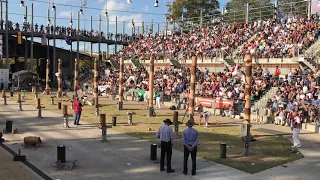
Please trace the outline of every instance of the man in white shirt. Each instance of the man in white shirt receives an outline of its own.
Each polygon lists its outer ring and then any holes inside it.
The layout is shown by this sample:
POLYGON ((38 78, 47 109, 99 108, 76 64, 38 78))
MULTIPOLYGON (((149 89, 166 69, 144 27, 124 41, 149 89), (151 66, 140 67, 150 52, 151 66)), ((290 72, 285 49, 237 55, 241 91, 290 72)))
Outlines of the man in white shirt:
POLYGON ((294 121, 292 129, 293 133, 292 138, 293 136, 293 145, 292 147, 296 148, 300 148, 302 144, 299 138, 301 126, 301 121, 300 117, 299 117, 297 112, 294 112, 294 121))

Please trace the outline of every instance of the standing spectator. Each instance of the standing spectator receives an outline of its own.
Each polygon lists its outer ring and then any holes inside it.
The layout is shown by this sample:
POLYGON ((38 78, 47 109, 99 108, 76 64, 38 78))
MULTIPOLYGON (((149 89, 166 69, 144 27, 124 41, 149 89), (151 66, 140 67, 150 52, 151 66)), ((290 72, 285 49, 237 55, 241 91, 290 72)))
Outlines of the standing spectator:
POLYGON ((280 69, 279 69, 277 65, 275 71, 274 75, 277 81, 278 79, 279 81, 279 77, 281 73, 280 69))
POLYGON ((182 132, 182 142, 184 146, 184 159, 183 170, 183 174, 187 175, 188 167, 187 165, 188 161, 189 154, 191 154, 192 164, 192 175, 195 175, 196 173, 196 161, 197 147, 199 143, 199 139, 197 130, 196 130, 191 127, 195 125, 194 121, 190 120, 186 123, 186 125, 188 128, 182 132))
POLYGON ((73 107, 75 116, 74 125, 80 125, 79 123, 82 111, 82 105, 80 101, 79 103, 79 98, 77 97, 73 103, 73 107))
POLYGON ((156 107, 160 109, 161 107, 161 101, 160 92, 157 91, 155 94, 156 100, 156 107))
POLYGON ((172 123, 170 119, 167 119, 163 121, 165 124, 159 128, 158 133, 157 131, 156 137, 160 139, 161 143, 161 148, 160 167, 160 171, 164 171, 164 162, 165 154, 167 157, 167 173, 171 173, 175 171, 171 168, 172 146, 173 133, 172 128, 168 127, 173 124, 172 123))
POLYGON ((204 112, 205 122, 205 127, 208 127, 209 120, 211 113, 207 111, 204 112))
POLYGON ((297 113, 298 112, 294 112, 294 121, 292 129, 293 131, 293 146, 291 147, 300 148, 302 144, 299 138, 301 126, 301 120, 297 113))

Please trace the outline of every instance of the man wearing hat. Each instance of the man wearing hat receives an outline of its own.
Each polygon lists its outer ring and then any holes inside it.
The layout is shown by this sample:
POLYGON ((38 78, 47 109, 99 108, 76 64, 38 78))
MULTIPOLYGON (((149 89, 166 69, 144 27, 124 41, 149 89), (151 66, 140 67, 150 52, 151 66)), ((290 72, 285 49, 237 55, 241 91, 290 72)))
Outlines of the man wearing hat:
POLYGON ((189 154, 191 154, 192 164, 192 175, 195 175, 196 173, 196 163, 197 145, 199 144, 199 140, 198 131, 191 127, 195 125, 194 121, 190 120, 188 121, 187 121, 186 125, 188 128, 182 132, 182 142, 184 146, 184 157, 183 174, 187 175, 188 167, 187 165, 188 161, 189 154))
POLYGON ((173 133, 172 128, 169 126, 173 124, 172 123, 170 119, 167 119, 163 121, 165 124, 159 128, 158 133, 157 131, 156 137, 160 139, 161 143, 161 148, 160 167, 160 171, 164 171, 164 160, 165 154, 167 157, 167 173, 171 173, 175 171, 171 168, 172 146, 173 133))

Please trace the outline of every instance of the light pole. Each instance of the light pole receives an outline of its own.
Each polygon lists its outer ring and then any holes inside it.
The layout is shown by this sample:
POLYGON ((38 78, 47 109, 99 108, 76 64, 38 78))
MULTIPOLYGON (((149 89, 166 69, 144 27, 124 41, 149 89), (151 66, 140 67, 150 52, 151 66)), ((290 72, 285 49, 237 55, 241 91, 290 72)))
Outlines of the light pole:
MULTIPOLYGON (((110 39, 109 28, 109 18, 107 15, 107 35, 108 41, 110 39)), ((107 42, 107 58, 108 60, 110 56, 110 52, 109 45, 107 42)))
MULTIPOLYGON (((71 40, 70 47, 70 55, 69 68, 70 72, 72 71, 73 63, 73 49, 72 42, 71 40)), ((73 29, 72 26, 73 28, 73 20, 72 16, 73 18, 72 14, 73 16, 72 11, 72 6, 71 6, 70 21, 70 31, 68 36, 70 36, 71 38, 73 29)))
POLYGON ((34 31, 34 11, 33 2, 31 5, 31 39, 30 54, 30 60, 31 58, 30 65, 30 70, 33 71, 34 64, 33 61, 33 56, 34 54, 33 55, 34 51, 33 53, 34 49, 33 50, 34 46, 33 48, 34 43, 33 45, 34 39, 33 35, 34 31))
MULTIPOLYGON (((82 5, 81 5, 84 9, 84 20, 83 18, 84 26, 84 30, 86 30, 86 12, 87 0, 83 0, 82 5)), ((84 52, 86 48, 86 43, 84 40, 84 52)))
MULTIPOLYGON (((54 25, 53 30, 53 62, 52 60, 53 64, 53 73, 55 74, 57 71, 57 66, 56 51, 56 7, 53 2, 52 10, 54 13, 54 23, 53 27, 54 25)), ((53 79, 55 82, 56 77, 54 74, 53 77, 55 79, 53 79)))
MULTIPOLYGON (((24 65, 24 69, 27 70, 28 61, 27 63, 28 55, 28 47, 27 40, 27 36, 25 36, 25 44, 24 42, 25 46, 25 56, 24 60, 25 58, 24 65)), ((24 8, 24 14, 23 25, 25 29, 26 31, 27 29, 27 21, 28 23, 27 15, 28 17, 27 10, 27 6, 23 6, 24 8)))
POLYGON ((169 9, 171 6, 171 2, 164 1, 164 4, 167 8, 166 12, 167 11, 165 19, 166 24, 165 25, 165 35, 167 38, 168 24, 168 17, 167 17, 169 13, 169 9))
POLYGON ((8 42, 9 34, 9 30, 8 21, 9 23, 8 16, 8 0, 4 0, 6 1, 1 1, 1 3, 4 2, 6 3, 6 18, 5 31, 6 39, 5 43, 6 49, 6 61, 5 66, 6 64, 6 69, 9 69, 9 40, 8 42))
MULTIPOLYGON (((102 59, 101 58, 101 14, 99 14, 98 30, 99 35, 98 33, 98 64, 100 65, 102 59)), ((98 105, 97 103, 96 105, 98 105)))
POLYGON ((80 15, 82 11, 82 10, 81 8, 79 12, 78 10, 78 22, 77 27, 78 25, 77 30, 77 59, 79 62, 79 55, 80 57, 79 52, 79 48, 80 34, 80 15))
MULTIPOLYGON (((50 4, 49 7, 47 11, 47 16, 48 20, 47 24, 49 32, 50 32, 50 26, 51 22, 50 17, 50 4)), ((48 38, 47 43, 48 43, 47 48, 47 59, 50 59, 50 42, 48 38)))
POLYGON ((118 28, 118 24, 117 19, 118 19, 116 15, 115 29, 115 49, 114 54, 116 54, 117 50, 117 42, 118 28))

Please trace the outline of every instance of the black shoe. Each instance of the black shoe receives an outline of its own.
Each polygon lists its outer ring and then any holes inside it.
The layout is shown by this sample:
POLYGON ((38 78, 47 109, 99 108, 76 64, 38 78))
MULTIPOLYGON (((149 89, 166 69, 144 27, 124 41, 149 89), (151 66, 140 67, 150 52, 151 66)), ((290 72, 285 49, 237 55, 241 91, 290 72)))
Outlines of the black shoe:
POLYGON ((196 172, 192 172, 192 176, 196 175, 196 172))
POLYGON ((80 125, 82 124, 78 124, 76 125, 80 125))
POLYGON ((165 171, 167 169, 160 169, 161 172, 165 171))
POLYGON ((167 172, 168 173, 172 173, 176 171, 172 169, 168 169, 167 172))

